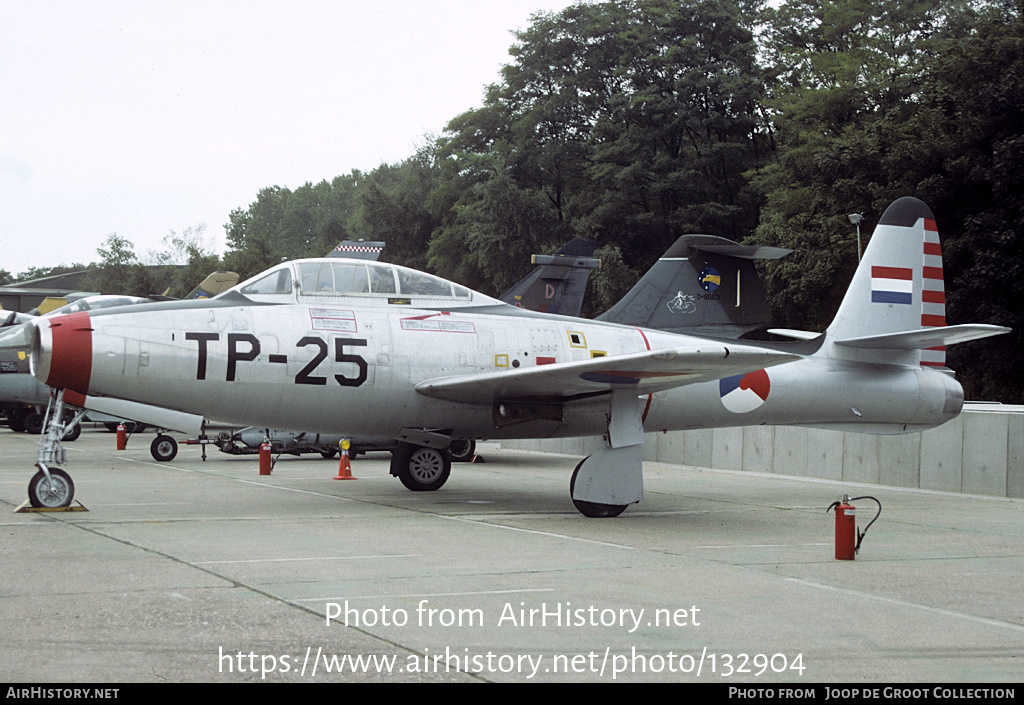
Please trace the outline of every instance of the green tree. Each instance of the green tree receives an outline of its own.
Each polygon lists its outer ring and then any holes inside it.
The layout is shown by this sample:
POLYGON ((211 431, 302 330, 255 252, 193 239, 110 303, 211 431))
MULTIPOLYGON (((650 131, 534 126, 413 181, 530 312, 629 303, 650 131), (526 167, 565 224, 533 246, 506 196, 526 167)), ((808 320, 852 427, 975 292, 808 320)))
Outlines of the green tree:
MULTIPOLYGON (((796 253, 768 268, 767 285, 778 325, 821 330, 831 319, 856 264, 855 230, 846 215, 863 212, 865 240, 885 207, 898 196, 915 195, 931 205, 944 240, 948 322, 1014 322, 1013 294, 1020 292, 1021 238, 1020 165, 1022 119, 1021 28, 1019 8, 1000 2, 939 1, 830 3, 825 0, 792 0, 770 14, 764 49, 776 78, 767 104, 777 145, 775 159, 758 172, 756 183, 766 194, 756 241, 795 248, 796 253)), ((1019 336, 952 348, 951 365, 960 366, 970 394, 1005 399, 1008 380, 1022 397, 1019 336), (1000 385, 983 381, 990 374, 1000 385), (1012 360, 1010 370, 999 361, 1012 360)))
MULTIPOLYGON (((501 82, 489 88, 484 106, 455 118, 437 144, 447 184, 458 183, 459 195, 447 210, 431 262, 440 265, 443 253, 468 252, 486 242, 510 243, 529 221, 534 243, 544 249, 556 247, 575 234, 618 248, 623 267, 645 269, 681 234, 704 231, 738 237, 748 234, 756 224, 757 200, 744 175, 766 155, 756 104, 762 82, 754 62, 753 3, 741 7, 733 2, 629 0, 621 2, 576 4, 559 13, 537 14, 510 51, 514 61, 503 70, 501 82), (501 202, 525 207, 512 220, 490 217, 501 202), (551 217, 537 219, 536 205, 544 203, 551 217)), ((501 282, 494 257, 479 257, 480 277, 501 282)), ((601 295, 618 295, 608 286, 601 295)))
POLYGON ((863 233, 867 234, 885 207, 900 194, 885 161, 896 145, 905 149, 913 140, 900 133, 908 112, 913 110, 930 40, 943 20, 942 2, 888 0, 835 3, 828 0, 790 0, 775 10, 769 9, 764 54, 774 78, 766 104, 774 132, 775 158, 758 172, 756 182, 765 199, 757 232, 757 241, 796 249, 795 253, 770 268, 767 282, 777 317, 787 326, 821 329, 831 319, 845 288, 835 282, 848 282, 857 263, 856 231, 847 219, 850 213, 864 213, 863 233))
POLYGON ((211 273, 224 270, 224 266, 219 256, 212 250, 212 246, 205 236, 206 225, 201 223, 194 227, 187 227, 179 234, 172 230, 164 237, 163 242, 166 249, 152 256, 156 263, 167 265, 172 274, 167 292, 169 296, 180 298, 187 295, 211 273))
POLYGON ((555 239, 553 234, 565 231, 543 194, 537 190, 521 188, 508 174, 500 174, 471 188, 471 197, 456 205, 454 217, 438 229, 430 245, 430 267, 438 274, 493 295, 498 295, 510 287, 530 269, 530 255, 544 251, 544 243, 555 239))
POLYGON ((133 243, 113 232, 107 237, 102 246, 97 248, 97 253, 100 257, 100 262, 91 269, 87 281, 89 288, 105 294, 138 295, 135 288, 140 282, 141 277, 138 271, 142 266, 136 256, 133 243))
POLYGON ((336 177, 332 182, 307 183, 294 191, 278 186, 263 188, 248 209, 234 209, 225 230, 229 249, 224 258, 225 265, 245 278, 251 276, 283 259, 307 257, 321 257, 349 234, 355 209, 355 195, 362 176, 357 170, 348 175, 336 177))
POLYGON ((435 163, 432 144, 419 149, 416 154, 401 163, 393 165, 383 164, 365 176, 360 182, 353 200, 354 208, 351 236, 357 239, 386 242, 381 256, 381 260, 425 270, 429 264, 427 252, 432 234, 438 223, 429 206, 430 193, 437 187, 439 175, 435 163))
POLYGON ((1007 326, 1014 330, 1008 335, 953 347, 948 353, 949 365, 957 370, 970 398, 1024 403, 1024 307, 1020 306, 1024 298, 1024 18, 1020 4, 994 3, 962 18, 963 29, 943 33, 938 40, 940 46, 922 88, 921 130, 931 137, 923 156, 936 167, 923 177, 920 187, 933 199, 944 245, 947 318, 950 323, 983 322, 1007 326))

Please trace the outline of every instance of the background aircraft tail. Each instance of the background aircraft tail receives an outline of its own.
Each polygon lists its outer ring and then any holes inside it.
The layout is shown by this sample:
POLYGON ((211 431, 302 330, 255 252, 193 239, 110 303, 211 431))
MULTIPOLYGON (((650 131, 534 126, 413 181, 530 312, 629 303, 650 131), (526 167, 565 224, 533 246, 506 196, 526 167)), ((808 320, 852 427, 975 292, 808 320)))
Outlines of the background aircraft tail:
POLYGON ((239 273, 224 271, 218 271, 212 273, 208 276, 187 295, 183 298, 187 299, 210 298, 226 290, 237 283, 240 277, 239 273))
POLYGON ((498 298, 505 303, 535 311, 579 317, 590 271, 600 266, 600 260, 591 257, 595 248, 595 241, 583 238, 575 238, 553 255, 534 255, 532 259, 535 269, 498 298))
POLYGON ((792 251, 784 248, 743 246, 721 237, 705 235, 684 235, 677 240, 633 288, 614 306, 596 319, 605 321, 686 334, 698 334, 737 338, 743 334, 763 327, 770 321, 770 312, 761 283, 754 265, 754 260, 779 259, 792 251))
POLYGON ((882 215, 833 322, 826 331, 827 340, 834 344, 833 351, 836 356, 868 361, 909 364, 945 368, 945 345, 1003 333, 1007 328, 975 324, 946 326, 944 282, 941 247, 934 217, 927 205, 914 197, 904 197, 891 204, 882 215))
POLYGON ((334 249, 326 254, 326 257, 330 257, 376 261, 385 246, 385 242, 381 241, 369 241, 361 240, 355 241, 349 240, 345 240, 340 242, 334 249))

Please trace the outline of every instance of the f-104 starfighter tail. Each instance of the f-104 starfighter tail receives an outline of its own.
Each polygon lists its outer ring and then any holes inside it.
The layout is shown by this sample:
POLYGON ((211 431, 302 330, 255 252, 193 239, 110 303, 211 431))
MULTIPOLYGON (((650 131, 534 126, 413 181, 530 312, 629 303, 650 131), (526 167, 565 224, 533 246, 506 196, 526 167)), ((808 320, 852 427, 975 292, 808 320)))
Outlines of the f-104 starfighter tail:
POLYGON ((596 319, 610 322, 684 334, 738 338, 744 334, 764 327, 770 321, 770 311, 755 265, 755 260, 774 260, 788 255, 792 250, 772 247, 744 246, 724 238, 707 235, 684 235, 679 238, 629 292, 616 304, 596 319))

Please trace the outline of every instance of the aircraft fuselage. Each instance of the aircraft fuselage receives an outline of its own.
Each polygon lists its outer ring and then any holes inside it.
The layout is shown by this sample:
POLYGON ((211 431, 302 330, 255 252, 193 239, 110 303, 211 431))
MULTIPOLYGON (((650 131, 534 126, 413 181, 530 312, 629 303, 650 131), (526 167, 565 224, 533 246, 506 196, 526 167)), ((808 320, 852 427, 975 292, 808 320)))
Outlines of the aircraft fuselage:
MULTIPOLYGON (((335 304, 240 305, 198 309, 163 305, 137 307, 129 314, 95 313, 78 337, 42 330, 83 362, 60 385, 93 395, 117 397, 192 413, 230 423, 321 432, 396 437, 405 428, 442 429, 451 437, 494 438, 602 435, 608 427, 608 395, 521 400, 500 397, 475 403, 439 399, 417 392, 416 385, 429 379, 487 373, 706 343, 706 339, 576 319, 521 313, 511 316, 504 308, 442 311, 402 306, 360 306, 335 304), (515 419, 505 422, 495 414, 498 401, 517 407, 515 419)), ((805 342, 806 357, 789 363, 720 380, 692 384, 644 395, 644 431, 764 424, 854 425, 883 433, 919 430, 945 422, 959 413, 963 397, 958 383, 942 372, 901 365, 864 365, 817 357, 805 342)), ((730 348, 744 348, 743 342, 729 341, 730 348)), ((43 352, 39 363, 50 364, 43 352)))

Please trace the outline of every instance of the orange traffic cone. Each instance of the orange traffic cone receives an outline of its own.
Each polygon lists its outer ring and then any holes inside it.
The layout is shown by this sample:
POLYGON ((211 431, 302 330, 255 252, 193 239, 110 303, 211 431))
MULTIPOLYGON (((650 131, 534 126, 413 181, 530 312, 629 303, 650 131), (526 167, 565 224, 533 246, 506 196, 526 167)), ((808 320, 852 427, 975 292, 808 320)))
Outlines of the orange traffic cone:
POLYGON ((338 475, 332 479, 339 480, 352 480, 356 479, 351 472, 351 467, 348 450, 350 444, 349 440, 345 439, 340 442, 341 455, 338 475))

